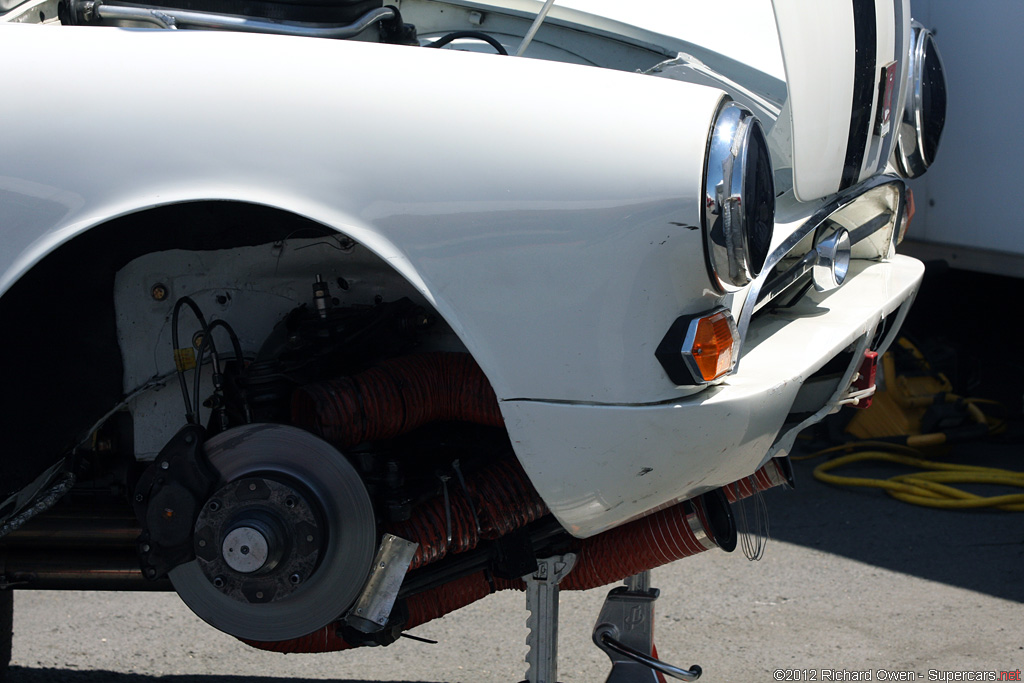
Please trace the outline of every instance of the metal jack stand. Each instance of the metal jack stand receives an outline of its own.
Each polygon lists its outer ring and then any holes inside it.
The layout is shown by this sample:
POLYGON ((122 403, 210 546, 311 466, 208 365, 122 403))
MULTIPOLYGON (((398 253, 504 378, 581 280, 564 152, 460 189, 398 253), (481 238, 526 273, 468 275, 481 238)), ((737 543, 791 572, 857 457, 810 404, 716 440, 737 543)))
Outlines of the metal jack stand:
POLYGON ((702 671, 699 666, 694 665, 688 670, 666 664, 653 656, 653 628, 654 602, 659 595, 659 591, 650 587, 650 572, 646 571, 626 579, 625 586, 613 589, 608 594, 594 630, 593 639, 596 645, 610 656, 613 668, 605 683, 658 683, 663 680, 662 674, 681 680, 692 681, 700 677, 702 671))
POLYGON ((526 584, 526 602, 530 615, 527 622, 530 632, 527 638, 528 652, 526 658, 528 666, 525 683, 557 683, 557 660, 559 583, 575 565, 576 555, 570 552, 564 555, 539 559, 537 571, 523 577, 526 584))

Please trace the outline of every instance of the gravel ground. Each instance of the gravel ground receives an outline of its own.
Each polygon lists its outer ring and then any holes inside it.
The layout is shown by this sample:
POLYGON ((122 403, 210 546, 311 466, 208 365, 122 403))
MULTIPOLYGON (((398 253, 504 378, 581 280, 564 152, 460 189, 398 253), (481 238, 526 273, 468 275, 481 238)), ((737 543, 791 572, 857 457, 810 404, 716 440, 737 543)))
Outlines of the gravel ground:
MULTIPOLYGON (((873 491, 836 490, 815 482, 806 463, 797 465, 798 489, 768 495, 772 539, 762 562, 747 562, 741 553, 709 552, 654 571, 653 584, 663 592, 657 604, 656 631, 659 650, 665 659, 679 665, 701 664, 707 681, 772 681, 776 669, 812 670, 817 680, 828 680, 830 670, 886 672, 912 671, 918 680, 944 680, 945 673, 929 678, 929 671, 1007 671, 1024 668, 1024 534, 1020 514, 948 512, 911 507, 873 491)), ((276 680, 516 682, 524 676, 525 611, 522 593, 502 593, 412 631, 441 642, 437 646, 403 640, 390 647, 323 655, 281 655, 256 651, 203 624, 172 594, 25 592, 15 594, 15 633, 10 681, 227 683, 276 680)), ((608 673, 607 660, 589 639, 606 588, 561 596, 560 680, 601 682, 608 673)))

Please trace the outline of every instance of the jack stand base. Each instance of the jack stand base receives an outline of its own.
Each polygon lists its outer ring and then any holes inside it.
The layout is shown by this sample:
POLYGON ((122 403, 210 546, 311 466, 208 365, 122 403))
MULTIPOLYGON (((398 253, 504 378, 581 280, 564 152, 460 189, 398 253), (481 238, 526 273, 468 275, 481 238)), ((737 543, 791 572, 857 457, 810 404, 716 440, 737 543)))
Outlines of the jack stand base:
POLYGON ((626 579, 626 585, 612 590, 608 594, 594 630, 593 639, 596 645, 610 656, 613 668, 605 683, 657 683, 664 680, 660 674, 686 681, 693 681, 700 677, 702 669, 695 665, 688 670, 664 663, 653 656, 653 630, 654 602, 659 595, 659 591, 650 587, 650 576, 648 571, 626 579))

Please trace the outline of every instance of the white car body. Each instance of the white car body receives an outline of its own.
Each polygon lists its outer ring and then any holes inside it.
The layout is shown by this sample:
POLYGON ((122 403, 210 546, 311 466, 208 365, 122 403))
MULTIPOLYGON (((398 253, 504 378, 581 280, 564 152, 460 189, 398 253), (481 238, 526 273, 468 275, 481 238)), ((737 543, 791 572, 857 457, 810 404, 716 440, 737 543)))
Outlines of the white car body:
MULTIPOLYGON (((555 519, 577 539, 592 536, 749 476, 772 459, 786 457, 799 430, 863 395, 851 388, 866 351, 882 351, 892 341, 921 280, 923 265, 894 252, 905 219, 903 185, 891 164, 898 126, 868 132, 851 171, 851 112, 857 63, 856 2, 779 0, 695 3, 566 1, 556 3, 523 58, 497 56, 477 42, 438 51, 359 40, 331 40, 238 32, 13 25, 35 20, 39 2, 0 18, 0 241, 0 293, 16 295, 18 283, 61 249, 104 226, 118 225, 171 208, 211 202, 270 208, 324 226, 338 235, 194 249, 183 243, 136 255, 116 273, 113 295, 125 407, 133 414, 135 459, 152 461, 181 425, 180 397, 146 383, 173 373, 168 302, 149 296, 156 282, 235 326, 246 355, 255 354, 278 320, 308 300, 312 274, 352 281, 342 306, 407 295, 444 319, 428 348, 469 352, 494 389, 515 456, 555 519), (702 203, 709 134, 724 97, 746 105, 762 122, 776 175, 775 227, 768 264, 752 283, 724 293, 709 279, 702 203), (732 311, 741 337, 736 369, 706 387, 671 382, 654 352, 674 320, 718 307, 732 311), (849 273, 838 289, 808 293, 792 306, 754 315, 755 302, 783 259, 804 254, 826 218, 852 233, 882 215, 853 247, 849 273), (822 379, 822 369, 839 357, 842 367, 822 379)), ((403 0, 396 4, 424 42, 475 25, 514 49, 542 3, 403 0)), ((908 89, 909 0, 876 0, 872 5, 873 65, 898 64, 891 112, 903 112, 908 89)), ((13 513, 47 483, 63 453, 32 453, 40 464, 14 491, 0 491, 13 513)), ((119 401, 95 398, 76 434, 83 438, 119 401)), ((883 97, 872 94, 869 121, 880 120, 883 97)))

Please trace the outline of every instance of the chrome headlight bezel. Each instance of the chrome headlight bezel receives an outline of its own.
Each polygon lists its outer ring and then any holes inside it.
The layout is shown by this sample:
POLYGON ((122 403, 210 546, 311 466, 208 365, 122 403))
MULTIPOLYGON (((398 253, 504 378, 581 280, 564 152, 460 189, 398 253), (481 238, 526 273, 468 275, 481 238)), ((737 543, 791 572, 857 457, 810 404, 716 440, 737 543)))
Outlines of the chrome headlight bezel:
POLYGON ((705 166, 702 211, 705 247, 709 274, 713 285, 722 293, 733 292, 749 284, 760 272, 769 253, 774 229, 775 197, 773 171, 767 141, 760 123, 750 110, 727 99, 719 109, 710 132, 705 166))
POLYGON ((923 174, 933 162, 937 151, 946 116, 947 90, 943 64, 933 34, 921 24, 914 22, 911 32, 908 72, 910 90, 907 94, 894 153, 896 165, 905 178, 914 178, 923 174))

